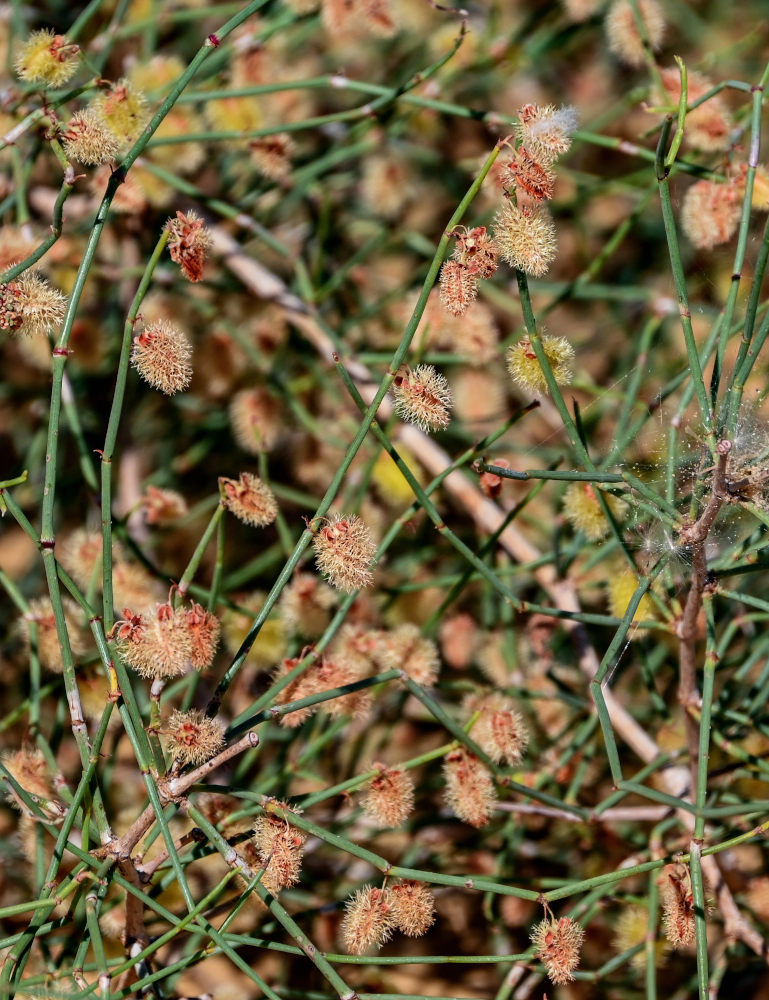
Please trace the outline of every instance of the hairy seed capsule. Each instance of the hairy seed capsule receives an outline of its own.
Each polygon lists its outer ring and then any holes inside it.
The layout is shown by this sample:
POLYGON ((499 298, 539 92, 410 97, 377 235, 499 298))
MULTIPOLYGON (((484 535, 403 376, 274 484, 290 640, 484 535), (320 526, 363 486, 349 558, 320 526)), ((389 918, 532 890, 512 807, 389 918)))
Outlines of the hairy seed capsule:
POLYGON ((274 523, 278 513, 278 505, 270 488, 259 477, 247 472, 242 472, 237 481, 220 476, 219 482, 223 493, 223 504, 243 522, 254 527, 264 527, 274 523))
POLYGON ((398 827, 408 818, 413 808, 414 800, 414 784, 408 773, 397 769, 391 769, 379 764, 374 764, 380 771, 370 782, 367 793, 362 802, 363 811, 379 825, 385 827, 398 827))
MULTIPOLYGON (((524 338, 517 344, 510 347, 507 353, 507 367, 513 381, 526 391, 538 395, 548 391, 547 383, 538 359, 529 339, 524 338)), ((571 365, 574 355, 574 349, 565 338, 560 338, 544 335, 542 339, 542 346, 557 385, 568 384, 572 378, 572 369, 571 365)))
MULTIPOLYGON (((630 958, 629 965, 635 971, 641 973, 645 970, 647 962, 646 949, 638 950, 638 946, 645 944, 649 930, 649 911, 645 905, 628 905, 623 907, 616 920, 613 941, 614 950, 619 954, 635 949, 635 954, 630 958)), ((667 940, 653 942, 656 963, 659 967, 665 960, 665 954, 668 948, 667 940)))
POLYGON ((141 377, 152 386, 167 395, 172 395, 186 388, 189 384, 192 374, 192 368, 189 362, 192 350, 186 336, 181 330, 164 320, 160 320, 144 329, 141 334, 134 339, 131 361, 141 377))
POLYGON ((455 260, 444 261, 440 274, 440 297, 443 307, 454 316, 462 316, 477 297, 478 285, 478 276, 461 263, 455 260))
POLYGON ((452 255, 453 259, 463 265, 471 273, 485 279, 492 277, 497 269, 498 249, 494 240, 484 227, 476 227, 470 230, 463 227, 459 227, 451 233, 456 237, 457 242, 452 255))
MULTIPOLYGON (((367 671, 351 660, 333 654, 309 666, 277 695, 278 704, 283 705, 350 684, 361 679, 367 671)), ((323 703, 320 707, 334 718, 348 715, 359 717, 365 715, 370 705, 370 694, 366 691, 354 691, 323 703)), ((281 725, 288 728, 296 728, 314 713, 316 706, 308 706, 281 716, 281 725)), ((298 658, 291 658, 283 661, 274 674, 274 680, 281 680, 302 661, 298 658)))
POLYGON ((221 625, 217 616, 193 601, 190 608, 186 610, 184 619, 190 638, 191 645, 190 664, 194 669, 200 670, 208 668, 213 661, 220 637, 221 625))
MULTIPOLYGON (((0 760, 20 788, 35 798, 38 809, 42 810, 47 818, 58 821, 66 814, 67 808, 56 795, 46 759, 44 755, 39 749, 26 746, 16 751, 6 751, 0 756, 0 760)), ((9 803, 18 807, 24 816, 39 819, 38 811, 32 812, 11 784, 6 782, 7 791, 6 798, 9 803)))
POLYGON ((108 90, 97 95, 89 105, 99 116, 104 123, 120 141, 122 149, 126 149, 137 139, 149 116, 148 105, 143 93, 135 88, 129 80, 121 79, 112 85, 108 90))
POLYGON ((535 926, 531 933, 531 940, 537 950, 538 956, 543 963, 552 982, 559 985, 574 981, 573 971, 578 967, 584 934, 584 930, 581 925, 571 918, 566 917, 556 920, 552 918, 544 920, 535 926))
POLYGON ((321 14, 323 25, 333 38, 343 38, 347 40, 357 40, 370 34, 381 37, 388 38, 397 33, 398 27, 393 16, 390 0, 321 0, 321 14))
POLYGON ((390 900, 389 890, 366 886, 358 891, 346 904, 346 912, 342 924, 341 933, 345 946, 350 953, 358 955, 365 953, 371 947, 379 948, 390 938, 394 927, 394 920, 390 900))
MULTIPOLYGON (((4 751, 0 759, 20 787, 30 794, 43 799, 50 799, 54 797, 53 788, 46 760, 42 752, 34 747, 25 746, 16 751, 4 751)), ((9 785, 7 800, 13 803, 17 801, 9 785)))
POLYGON ((472 730, 472 736, 475 741, 489 756, 496 763, 504 763, 515 766, 520 763, 529 742, 529 733, 521 715, 516 711, 515 702, 507 696, 497 692, 493 692, 484 696, 471 695, 466 701, 465 706, 469 713, 481 712, 472 730))
POLYGON ((547 273, 550 265, 556 256, 557 248, 554 223, 548 211, 542 207, 519 206, 508 202, 496 216, 494 234, 502 258, 513 267, 535 277, 540 277, 547 273))
POLYGON ((239 447, 250 454, 257 455, 272 449, 276 442, 281 428, 281 412, 279 402, 263 387, 258 386, 237 392, 232 400, 229 410, 230 421, 234 438, 239 447))
POLYGON ((662 903, 663 915, 663 925, 666 937, 672 947, 678 949, 687 948, 694 944, 696 936, 695 913, 689 871, 682 865, 666 865, 658 881, 662 903))
POLYGON ((571 148, 571 135, 577 127, 578 121, 576 109, 572 106, 564 106, 557 108, 552 105, 540 106, 533 104, 526 104, 518 111, 519 119, 516 132, 521 144, 527 147, 527 152, 530 157, 543 167, 547 167, 571 148))
MULTIPOLYGON (((609 530, 609 523, 605 516, 597 495, 596 489, 591 483, 572 483, 566 489, 563 499, 563 510, 566 517, 576 530, 581 531, 589 541, 597 541, 606 536, 609 530)), ((627 505, 620 499, 609 494, 604 494, 610 510, 615 519, 622 519, 627 505)))
POLYGON ((66 304, 66 297, 52 286, 36 271, 26 271, 22 276, 0 286, 0 328, 19 335, 38 335, 47 336, 48 332, 60 324, 64 315, 66 304))
POLYGON ((141 505, 147 525, 163 527, 172 524, 187 513, 188 509, 186 501, 182 495, 172 490, 149 485, 141 498, 141 505))
POLYGON ((67 124, 66 130, 62 133, 63 147, 68 158, 85 165, 100 165, 116 159, 120 150, 120 141, 106 125, 94 109, 87 108, 75 113, 67 124))
MULTIPOLYGON (((638 586, 639 580, 636 574, 629 569, 623 567, 609 575, 607 585, 609 609, 611 614, 618 618, 624 618, 630 602, 638 586)), ((646 619, 651 619, 655 617, 655 607, 648 594, 644 594, 639 603, 633 616, 633 624, 646 619)), ((645 630, 634 627, 628 634, 631 638, 644 634, 645 630)))
POLYGON ((204 227, 204 221, 193 212, 183 213, 177 210, 176 217, 168 220, 165 227, 169 235, 167 247, 172 260, 180 265, 182 272, 188 280, 194 283, 200 281, 203 276, 203 266, 207 251, 211 243, 210 235, 204 227))
MULTIPOLYGON (((609 48, 621 62, 632 67, 641 67, 645 60, 645 52, 642 37, 637 24, 632 4, 627 0, 616 0, 607 11, 605 25, 609 48)), ((662 7, 654 0, 638 0, 638 12, 642 21, 650 49, 655 52, 661 47, 666 25, 662 7)))
POLYGON ((728 242, 736 231, 741 212, 742 197, 737 186, 731 183, 717 183, 703 179, 690 187, 685 194, 681 211, 681 226, 692 243, 699 249, 710 249, 715 246, 728 242))
POLYGON ((543 202, 552 199, 555 186, 555 175, 546 162, 542 163, 526 147, 519 147, 509 165, 509 169, 519 200, 527 200, 533 203, 543 202))
POLYGON ((57 557, 59 561, 66 569, 77 585, 84 591, 94 582, 100 582, 103 546, 102 532, 80 528, 67 535, 61 543, 57 542, 57 557))
POLYGON ((65 36, 56 34, 51 29, 43 29, 31 33, 19 49, 14 61, 14 66, 19 77, 25 81, 52 87, 59 87, 68 81, 77 70, 79 49, 77 45, 68 41, 65 36))
POLYGON ((248 142, 254 164, 259 172, 269 180, 280 181, 289 175, 291 168, 291 158, 295 151, 295 144, 289 133, 278 133, 260 138, 248 142))
MULTIPOLYGON (((706 152, 715 152, 728 149, 733 122, 728 108, 721 94, 716 94, 686 114, 684 140, 688 146, 706 152)), ((680 75, 677 68, 672 67, 659 71, 665 91, 664 98, 674 105, 679 104, 681 91, 680 75)), ((706 75, 690 70, 688 75, 687 99, 689 104, 693 103, 713 88, 713 82, 706 75)))
POLYGON ((326 575, 332 585, 338 589, 348 592, 370 586, 374 580, 370 567, 376 551, 376 545, 367 526, 357 515, 341 516, 337 515, 316 533, 313 543, 316 557, 316 564, 320 572, 326 575))
POLYGON ((480 760, 464 748, 460 747, 448 754, 444 761, 444 776, 446 783, 445 796, 448 804, 452 810, 460 819, 477 828, 487 825, 490 819, 496 802, 492 776, 480 760))
POLYGON ((601 0, 562 0, 565 15, 571 22, 576 23, 584 22, 595 15, 603 5, 601 0))
POLYGON ((419 627, 412 623, 404 623, 391 632, 384 632, 376 654, 384 670, 397 669, 403 671, 416 682, 428 687, 433 687, 438 678, 440 663, 437 647, 429 638, 422 636, 419 627))
MULTIPOLYGON (((291 825, 288 820, 272 815, 261 815, 256 820, 254 827, 254 842, 260 862, 267 868, 273 884, 278 890, 295 885, 299 881, 304 843, 307 835, 301 830, 291 825)), ((278 805, 288 808, 283 802, 278 805)))
POLYGON ((113 631, 117 638, 121 657, 144 678, 171 678, 180 676, 188 671, 192 654, 192 642, 184 612, 173 608, 171 604, 161 604, 153 610, 135 616, 128 608, 123 610, 123 619, 115 623, 113 631))
POLYGON ((453 670, 466 670, 470 665, 477 651, 480 641, 480 635, 478 626, 474 618, 466 612, 461 612, 444 618, 439 626, 439 636, 443 658, 453 670))
MULTIPOLYGON (((49 597, 40 597, 30 601, 27 610, 19 621, 18 625, 26 651, 30 652, 35 641, 41 665, 52 672, 61 674, 64 669, 61 646, 59 640, 53 608, 49 597), (36 635, 33 640, 33 629, 36 635)), ((77 623, 79 615, 77 606, 67 598, 62 601, 71 652, 75 658, 79 656, 87 649, 83 634, 77 623)))
POLYGON ((300 573, 295 576, 290 584, 285 587, 281 595, 279 606, 283 620, 292 631, 308 638, 318 638, 328 625, 332 608, 337 601, 333 590, 310 573, 300 573))
POLYGON ((449 409, 453 401, 447 380, 430 365, 420 365, 413 369, 396 377, 391 388, 396 413, 403 419, 416 425, 426 432, 442 429, 448 426, 450 419, 449 409))
POLYGON ((401 932, 410 937, 419 937, 426 933, 435 920, 435 902, 432 892, 428 886, 423 883, 411 880, 406 880, 397 883, 391 887, 390 895, 393 919, 396 926, 401 932))
POLYGON ((172 715, 165 729, 169 751, 175 758, 179 758, 184 764, 198 765, 208 760, 222 749, 224 742, 224 730, 222 724, 198 710, 181 711, 177 710, 172 715))

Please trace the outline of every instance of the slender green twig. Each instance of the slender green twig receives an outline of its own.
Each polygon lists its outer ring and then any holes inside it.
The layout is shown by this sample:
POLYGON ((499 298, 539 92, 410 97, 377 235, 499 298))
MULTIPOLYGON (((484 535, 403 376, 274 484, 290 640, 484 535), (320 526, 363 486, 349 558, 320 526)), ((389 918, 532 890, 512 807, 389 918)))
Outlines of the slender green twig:
POLYGON ((711 455, 715 454, 715 439, 713 415, 704 382, 700 357, 692 326, 687 286, 681 260, 676 227, 670 191, 670 167, 665 160, 665 153, 673 119, 668 115, 662 129, 657 149, 656 164, 656 172, 671 266, 678 302, 681 321, 694 390, 698 403, 700 415, 711 455))

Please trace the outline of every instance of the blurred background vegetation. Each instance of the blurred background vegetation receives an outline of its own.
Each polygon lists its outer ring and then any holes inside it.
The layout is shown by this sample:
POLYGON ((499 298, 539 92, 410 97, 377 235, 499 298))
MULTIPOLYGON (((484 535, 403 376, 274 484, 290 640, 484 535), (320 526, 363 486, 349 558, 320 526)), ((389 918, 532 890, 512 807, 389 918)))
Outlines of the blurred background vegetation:
MULTIPOLYGON (((224 639, 213 666, 166 686, 161 712, 206 705, 325 494, 362 420, 330 356, 335 349, 363 391, 384 379, 449 219, 498 140, 512 134, 522 105, 574 105, 580 121, 571 149, 558 163, 552 209, 559 251, 546 277, 529 281, 533 311, 548 334, 566 337, 575 350, 574 377, 563 397, 595 462, 604 472, 632 475, 683 513, 713 470, 693 394, 653 163, 662 120, 678 103, 660 90, 660 73, 681 58, 690 72, 748 85, 721 91, 728 138, 705 151, 685 137, 669 183, 676 216, 695 180, 730 177, 749 159, 751 95, 768 59, 765 5, 666 2, 664 37, 648 63, 628 67, 607 44, 605 5, 586 0, 559 3, 477 2, 460 12, 419 0, 359 3, 268 0, 208 56, 120 186, 87 275, 69 340, 57 461, 56 556, 74 576, 81 531, 101 531, 98 449, 103 449, 126 313, 167 218, 193 210, 205 219, 214 240, 202 281, 191 285, 164 255, 139 310, 144 324, 166 319, 184 329, 194 347, 190 389, 169 399, 129 373, 113 468, 116 609, 163 600, 189 563, 219 501, 217 478, 251 470, 270 485, 281 509, 275 525, 255 530, 231 517, 203 554, 190 594, 205 604, 215 583, 224 639), (159 525, 147 516, 149 487, 175 490, 187 507, 159 525)), ((381 878, 367 859, 345 853, 342 841, 418 871, 477 877, 551 896, 553 911, 578 918, 587 931, 575 983, 554 988, 529 949, 524 962, 494 958, 525 953, 542 910, 532 899, 435 884, 436 922, 421 939, 397 938, 367 960, 335 966, 360 997, 691 997, 699 988, 694 950, 666 948, 658 917, 661 865, 689 847, 689 834, 654 771, 689 759, 679 703, 677 626, 692 579, 691 553, 649 503, 632 502, 592 540, 563 513, 564 482, 503 480, 495 503, 531 551, 500 544, 477 506, 484 501, 475 459, 524 470, 586 470, 549 396, 522 414, 534 397, 509 379, 504 352, 525 333, 517 275, 503 265, 464 317, 447 316, 433 291, 407 359, 436 365, 449 381, 454 401, 451 425, 428 441, 383 414, 384 430, 422 487, 466 453, 463 491, 444 486, 431 496, 445 524, 510 592, 500 593, 414 503, 415 494, 373 433, 367 436, 342 481, 333 510, 359 513, 379 543, 400 517, 401 528, 375 569, 374 588, 358 595, 327 636, 332 643, 413 623, 440 651, 439 714, 401 685, 377 684, 365 714, 321 711, 294 728, 270 720, 259 726, 261 748, 231 762, 211 780, 222 794, 244 790, 290 802, 340 843, 309 835, 300 881, 279 900, 321 952, 340 954, 339 925, 350 893, 381 878), (446 746, 473 717, 467 699, 493 690, 513 699, 531 734, 522 763, 497 768, 497 808, 479 830, 459 820, 446 803, 439 755, 413 770, 416 806, 404 826, 382 831, 362 812, 359 786, 311 800, 383 761, 391 766, 446 746), (614 693, 662 754, 648 773, 622 726, 617 740, 623 768, 639 785, 618 795, 581 659, 584 637, 601 660, 641 580, 665 555, 664 567, 609 666, 614 693), (512 601, 553 604, 542 570, 570 583, 582 609, 556 618, 512 601), (595 886, 586 880, 649 861, 657 867, 595 886)), ((0 6, 0 134, 34 117, 0 153, 0 270, 26 258, 47 236, 63 176, 50 136, 105 83, 128 78, 154 113, 207 37, 246 5, 109 1, 0 6), (30 30, 46 27, 71 36, 74 23, 84 61, 68 88, 45 93, 13 72, 19 46, 30 30)), ((759 357, 746 390, 734 445, 757 483, 725 509, 710 536, 708 558, 723 591, 713 599, 711 648, 717 651, 706 847, 741 837, 765 818, 769 736, 765 580, 763 573, 766 362, 759 357)), ((47 592, 40 551, 8 513, 0 526, 2 739, 8 753, 37 746, 62 789, 76 787, 82 772, 60 675, 31 665, 23 609, 47 592)), ((29 472, 9 493, 39 530, 49 422, 51 343, 1 334, 0 469, 4 480, 29 472)), ((222 702, 225 725, 279 702, 281 663, 319 638, 343 598, 336 593, 313 621, 277 600, 222 702)), ((205 953, 205 931, 197 924, 157 950, 144 973, 167 970, 152 987, 127 979, 111 995, 256 997, 260 986, 227 955, 205 953)), ((321 969, 279 946, 295 944, 280 922, 250 899, 228 928, 232 948, 282 997, 332 997, 321 969)), ((73 969, 95 984, 100 954, 80 947, 86 927, 85 889, 75 891, 32 946, 20 995, 84 995, 73 969)), ((13 908, 41 892, 54 840, 11 802, 0 808, 0 912, 8 908, 0 948, 13 947, 31 915, 13 908)), ((734 286, 735 240, 704 250, 680 234, 681 261, 707 386, 716 354, 709 340, 734 286)), ((37 265, 54 286, 70 295, 111 173, 105 166, 77 168, 60 235, 37 265)), ((711 885, 709 995, 763 996, 769 988, 765 959, 728 931, 711 885)), ((119 722, 106 732, 98 769, 110 821, 119 835, 135 820, 146 794, 131 742, 119 722)), ((747 837, 722 855, 721 873, 747 924, 763 940, 769 918, 769 877, 762 840, 747 837)), ((722 370, 731 371, 763 236, 761 189, 746 227, 746 254, 722 370)), ((108 683, 80 612, 77 676, 92 733, 106 705, 108 683)), ((220 884, 228 868, 205 839, 182 855, 195 901, 220 884)), ((113 884, 99 905, 105 962, 124 961, 124 894, 113 884)), ((197 798, 209 821, 243 844, 260 804, 197 798)), ((489 228, 500 205, 504 148, 463 221, 489 228)), ((179 917, 186 905, 171 868, 161 865, 146 894, 179 917)), ((233 882, 205 912, 217 928, 241 892, 233 882)), ((149 684, 133 678, 139 709, 150 723, 149 684)), ((172 925, 148 908, 148 931, 155 939, 172 925)), ((168 810, 176 837, 195 824, 180 810, 168 810)), ((708 624, 702 617, 696 642, 701 663, 708 624)), ((98 603, 99 571, 82 587, 98 603)), ((75 864, 66 853, 59 879, 75 864)), ((299 568, 313 573, 309 550, 299 568)))

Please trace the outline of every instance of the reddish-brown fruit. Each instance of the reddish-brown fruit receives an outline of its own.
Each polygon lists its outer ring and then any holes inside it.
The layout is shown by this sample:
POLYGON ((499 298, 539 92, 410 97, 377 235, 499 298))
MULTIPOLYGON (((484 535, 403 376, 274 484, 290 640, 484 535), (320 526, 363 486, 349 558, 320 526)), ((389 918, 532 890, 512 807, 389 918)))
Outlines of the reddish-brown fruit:
POLYGON ((191 644, 190 665, 194 668, 200 670, 210 666, 214 658, 219 640, 221 625, 216 615, 194 602, 185 613, 185 621, 190 637, 191 644))
POLYGON ((467 266, 455 260, 449 260, 443 264, 440 274, 440 297, 443 307, 454 316, 462 316, 477 297, 478 285, 478 275, 470 270, 467 266))
POLYGON ((168 249, 172 260, 179 264, 185 276, 192 282, 199 282, 203 276, 203 266, 208 249, 211 243, 211 238, 204 226, 204 221, 193 212, 183 213, 177 210, 176 217, 168 220, 165 228, 169 234, 168 249))
POLYGON ((440 662, 437 648, 432 640, 421 635, 419 627, 412 623, 404 623, 391 632, 385 632, 381 636, 377 655, 383 669, 397 669, 403 671, 416 682, 427 687, 433 687, 439 674, 440 662))
POLYGON ((555 174, 546 163, 540 162, 534 154, 525 147, 519 147, 509 165, 509 169, 519 200, 526 200, 535 203, 551 200, 554 194, 555 180, 555 174))
POLYGON ((666 865, 658 881, 662 903, 663 915, 663 925, 666 937, 672 947, 678 949, 687 948, 694 944, 696 935, 694 904, 690 878, 688 870, 683 864, 666 865))
POLYGON ((485 227, 476 227, 469 230, 463 227, 459 227, 451 233, 456 237, 457 242, 453 252, 453 259, 466 267, 470 273, 476 274, 480 278, 491 278, 497 269, 498 248, 494 240, 485 227))
MULTIPOLYGON (((489 471, 485 471, 480 474, 479 483, 481 489, 487 497, 494 499, 500 495, 505 479, 497 474, 489 471)), ((511 469, 511 464, 507 459, 501 458, 494 458, 488 463, 500 468, 511 469)))
MULTIPOLYGON (((317 662, 312 664, 295 680, 279 693, 278 702, 282 705, 353 683, 361 679, 367 671, 353 661, 333 653, 317 662)), ((360 690, 341 695, 316 706, 336 718, 348 715, 359 718, 368 712, 371 700, 370 691, 360 690)), ((317 709, 313 705, 284 715, 281 719, 282 726, 294 728, 306 720, 317 709)), ((282 677, 301 662, 298 658, 285 660, 277 673, 276 678, 282 677)))
POLYGON ((333 590, 311 573, 298 573, 283 591, 279 606, 282 617, 287 626, 295 632, 309 638, 318 638, 329 624, 331 611, 336 601, 336 597, 333 590))

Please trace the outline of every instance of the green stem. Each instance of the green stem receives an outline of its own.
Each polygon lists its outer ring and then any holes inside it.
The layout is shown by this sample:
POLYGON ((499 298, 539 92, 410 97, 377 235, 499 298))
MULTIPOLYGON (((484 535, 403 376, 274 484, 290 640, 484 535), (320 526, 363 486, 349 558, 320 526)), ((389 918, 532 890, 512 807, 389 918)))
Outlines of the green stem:
POLYGON ((214 533, 223 523, 223 516, 226 508, 220 499, 193 553, 185 570, 180 578, 177 589, 177 594, 180 599, 184 599, 194 578, 206 549, 214 533))
POLYGON ((673 120, 669 115, 665 121, 657 148, 656 161, 656 173, 672 273, 676 290, 681 321, 694 390, 698 402, 701 419, 711 455, 715 454, 715 439, 713 415, 704 382, 702 367, 692 325, 687 286, 682 264, 670 191, 670 169, 665 163, 664 156, 673 120))
POLYGON ((127 315, 124 327, 119 361, 109 418, 101 457, 102 513, 102 541, 103 618, 105 631, 109 633, 114 623, 112 536, 112 466, 122 412, 131 353, 133 333, 141 305, 148 291, 154 272, 169 239, 169 230, 164 229, 145 268, 127 315))
POLYGON ((51 226, 51 232, 38 246, 34 251, 23 260, 7 269, 0 277, 0 283, 6 283, 12 280, 40 260, 61 236, 63 228, 63 212, 64 204, 71 193, 75 184, 74 173, 70 167, 65 173, 65 177, 54 205, 51 226))
MULTIPOLYGON (((717 395, 725 356, 727 342, 736 306, 748 242, 753 190, 756 171, 759 162, 763 89, 758 87, 752 94, 751 133, 750 149, 745 180, 745 189, 729 293, 727 299, 718 347, 717 357, 713 372, 711 386, 711 397, 714 406, 717 395)), ((753 279, 753 284, 761 284, 759 268, 753 279)), ((749 309, 755 309, 754 303, 749 301, 749 309)), ((736 371, 739 363, 739 354, 738 360, 733 371, 736 371)), ((748 326, 748 314, 744 323, 748 326)), ((727 424, 729 415, 727 402, 727 424)), ((743 342, 746 335, 743 331, 743 342)))
POLYGON ((241 873, 249 882, 253 882, 256 893, 267 906, 279 922, 336 992, 340 998, 346 998, 354 995, 350 988, 282 906, 262 885, 256 871, 252 870, 200 811, 190 804, 188 811, 191 818, 203 831, 228 865, 241 873))

